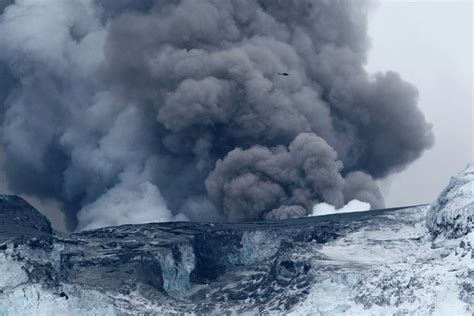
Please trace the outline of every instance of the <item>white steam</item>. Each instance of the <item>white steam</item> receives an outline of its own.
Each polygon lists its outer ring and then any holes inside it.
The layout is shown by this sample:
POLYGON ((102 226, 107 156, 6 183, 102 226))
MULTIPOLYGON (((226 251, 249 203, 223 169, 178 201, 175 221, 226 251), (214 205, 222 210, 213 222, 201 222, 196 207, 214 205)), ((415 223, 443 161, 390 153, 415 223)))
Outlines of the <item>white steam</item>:
POLYGON ((364 211, 370 210, 371 207, 369 203, 364 202, 354 199, 349 202, 340 209, 336 209, 333 205, 326 203, 319 203, 314 206, 312 214, 309 216, 318 216, 332 214, 336 214, 353 212, 364 211))
POLYGON ((102 195, 95 201, 85 206, 78 214, 78 230, 85 230, 94 229, 102 227, 113 226, 128 224, 140 224, 153 222, 174 221, 183 221, 188 220, 185 215, 179 214, 174 216, 167 206, 165 201, 157 187, 148 181, 131 173, 125 173, 121 175, 121 182, 102 195))

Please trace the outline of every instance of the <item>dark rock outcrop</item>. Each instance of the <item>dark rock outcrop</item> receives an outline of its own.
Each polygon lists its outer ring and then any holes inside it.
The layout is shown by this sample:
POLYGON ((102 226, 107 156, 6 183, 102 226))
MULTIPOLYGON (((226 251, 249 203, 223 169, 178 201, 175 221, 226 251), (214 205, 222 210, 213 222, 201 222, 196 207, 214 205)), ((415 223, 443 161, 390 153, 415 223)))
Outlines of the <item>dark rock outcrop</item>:
POLYGON ((5 195, 0 195, 0 229, 3 231, 15 231, 16 235, 23 233, 31 233, 34 231, 47 234, 52 234, 52 228, 50 223, 47 218, 23 199, 17 196, 5 195))

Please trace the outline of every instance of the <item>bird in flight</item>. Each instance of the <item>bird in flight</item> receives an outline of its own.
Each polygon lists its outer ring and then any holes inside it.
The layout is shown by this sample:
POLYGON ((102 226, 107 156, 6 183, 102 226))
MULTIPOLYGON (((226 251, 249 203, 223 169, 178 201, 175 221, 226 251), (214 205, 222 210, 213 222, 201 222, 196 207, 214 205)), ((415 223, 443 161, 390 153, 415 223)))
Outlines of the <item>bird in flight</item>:
POLYGON ((285 76, 289 76, 289 74, 285 72, 278 72, 278 75, 285 76))

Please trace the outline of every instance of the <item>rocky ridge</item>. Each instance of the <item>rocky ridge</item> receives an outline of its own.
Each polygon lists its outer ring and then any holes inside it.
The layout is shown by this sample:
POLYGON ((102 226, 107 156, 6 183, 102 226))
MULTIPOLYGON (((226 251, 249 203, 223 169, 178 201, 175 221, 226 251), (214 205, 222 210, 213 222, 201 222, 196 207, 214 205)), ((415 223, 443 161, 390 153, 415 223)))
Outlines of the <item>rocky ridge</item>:
MULTIPOLYGON (((472 232, 459 229, 470 225, 447 225, 448 220, 463 218, 473 195, 462 195, 469 201, 458 208, 461 216, 452 216, 455 206, 448 212, 442 212, 468 183, 459 181, 462 185, 450 185, 433 205, 341 214, 279 221, 232 224, 176 222, 118 226, 70 234, 54 233, 46 218, 20 198, 8 196, 0 197, 0 315, 49 315, 53 313, 73 315, 117 315, 269 313, 318 314, 441 314, 447 312, 470 316, 474 311, 474 266, 472 232), (454 228, 454 233, 445 233, 454 228)), ((468 171, 460 175, 461 179, 471 179, 468 171)))

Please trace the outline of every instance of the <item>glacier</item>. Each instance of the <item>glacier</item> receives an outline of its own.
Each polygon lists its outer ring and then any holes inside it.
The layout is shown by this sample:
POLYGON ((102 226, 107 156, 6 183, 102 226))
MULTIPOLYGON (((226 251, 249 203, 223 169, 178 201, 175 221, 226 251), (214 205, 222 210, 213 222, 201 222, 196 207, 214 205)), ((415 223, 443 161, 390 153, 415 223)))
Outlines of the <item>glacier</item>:
POLYGON ((266 222, 238 223, 211 223, 177 222, 117 226, 68 234, 53 231, 47 219, 22 199, 14 196, 0 196, 0 315, 112 315, 215 314, 368 315, 472 315, 474 311, 473 197, 474 167, 470 166, 450 181, 447 187, 431 205, 425 205, 266 222))

